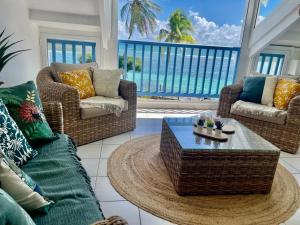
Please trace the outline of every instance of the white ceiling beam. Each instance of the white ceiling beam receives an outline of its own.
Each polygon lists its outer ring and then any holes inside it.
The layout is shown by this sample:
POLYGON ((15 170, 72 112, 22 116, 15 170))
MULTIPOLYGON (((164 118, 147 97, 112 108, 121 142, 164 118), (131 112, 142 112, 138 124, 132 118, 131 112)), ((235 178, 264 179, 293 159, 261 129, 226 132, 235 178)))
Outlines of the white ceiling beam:
POLYGON ((293 1, 287 0, 280 5, 268 16, 259 24, 254 29, 249 43, 249 47, 250 51, 249 52, 250 56, 253 56, 258 53, 266 47, 283 34, 292 26, 298 21, 300 20, 300 13, 299 15, 300 6, 297 1, 293 1))
POLYGON ((29 9, 29 19, 38 23, 54 23, 73 24, 82 25, 99 27, 100 25, 99 16, 91 15, 83 15, 68 13, 57 12, 40 10, 33 9, 29 9))

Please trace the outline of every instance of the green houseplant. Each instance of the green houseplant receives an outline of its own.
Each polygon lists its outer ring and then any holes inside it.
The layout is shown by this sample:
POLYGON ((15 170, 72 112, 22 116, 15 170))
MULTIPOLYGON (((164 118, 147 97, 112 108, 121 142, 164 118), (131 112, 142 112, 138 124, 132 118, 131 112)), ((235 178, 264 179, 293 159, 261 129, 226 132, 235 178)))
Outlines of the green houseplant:
MULTIPOLYGON (((30 49, 25 49, 12 51, 8 52, 8 50, 9 50, 18 43, 22 42, 24 40, 21 40, 10 43, 10 38, 14 35, 12 34, 5 36, 4 37, 5 29, 3 29, 3 30, 0 34, 0 72, 1 72, 6 64, 15 57, 25 51, 27 51, 30 49)), ((4 83, 0 81, 0 85, 4 83)))

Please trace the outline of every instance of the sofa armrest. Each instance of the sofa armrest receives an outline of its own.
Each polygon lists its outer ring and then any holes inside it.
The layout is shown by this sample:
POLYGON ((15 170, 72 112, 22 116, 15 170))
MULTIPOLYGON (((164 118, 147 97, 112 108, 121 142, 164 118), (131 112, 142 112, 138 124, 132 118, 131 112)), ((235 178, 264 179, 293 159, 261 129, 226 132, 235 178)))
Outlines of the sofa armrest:
MULTIPOLYGON (((52 101, 61 102, 63 108, 64 116, 65 118, 76 118, 76 119, 80 118, 80 106, 79 108, 80 101, 79 94, 77 90, 75 88, 65 84, 59 83, 54 81, 51 75, 51 70, 48 66, 40 71, 37 77, 37 85, 40 95, 41 98, 43 102, 47 102, 52 101)), ((70 121, 69 119, 67 120, 70 121)))
POLYGON ((288 125, 289 124, 297 125, 300 126, 300 95, 299 95, 295 97, 290 101, 288 108, 287 121, 288 125))
POLYGON ((241 93, 243 89, 243 85, 241 84, 233 84, 235 85, 230 85, 225 87, 221 90, 218 107, 217 114, 218 115, 222 117, 229 117, 230 113, 231 105, 238 100, 241 93))
POLYGON ((128 101, 129 110, 130 109, 136 109, 137 101, 137 87, 135 83, 130 81, 125 80, 121 80, 120 82, 119 89, 119 93, 124 99, 128 101))
POLYGON ((59 102, 42 102, 43 106, 44 112, 46 119, 50 126, 52 130, 58 132, 62 133, 64 132, 63 121, 63 113, 62 104, 59 102))

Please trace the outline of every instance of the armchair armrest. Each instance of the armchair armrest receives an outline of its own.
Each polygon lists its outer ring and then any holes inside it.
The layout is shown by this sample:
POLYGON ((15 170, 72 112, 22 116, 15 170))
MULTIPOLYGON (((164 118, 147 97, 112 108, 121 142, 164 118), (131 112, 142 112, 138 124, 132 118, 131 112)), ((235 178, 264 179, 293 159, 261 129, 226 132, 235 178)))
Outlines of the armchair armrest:
POLYGON ((243 89, 243 85, 241 84, 233 84, 235 85, 230 85, 225 87, 221 90, 218 107, 217 114, 218 115, 222 117, 229 117, 230 113, 231 105, 238 100, 241 93, 243 89))
POLYGON ((289 124, 297 125, 300 126, 300 95, 297 95, 291 100, 288 107, 287 122, 289 124))
POLYGON ((53 131, 56 131, 62 133, 64 132, 63 121, 63 113, 62 104, 59 102, 42 102, 43 106, 44 112, 46 119, 50 126, 53 131))
POLYGON ((119 89, 119 93, 124 99, 128 101, 129 110, 130 109, 135 109, 137 104, 137 87, 135 83, 130 81, 125 80, 121 80, 120 82, 119 89))

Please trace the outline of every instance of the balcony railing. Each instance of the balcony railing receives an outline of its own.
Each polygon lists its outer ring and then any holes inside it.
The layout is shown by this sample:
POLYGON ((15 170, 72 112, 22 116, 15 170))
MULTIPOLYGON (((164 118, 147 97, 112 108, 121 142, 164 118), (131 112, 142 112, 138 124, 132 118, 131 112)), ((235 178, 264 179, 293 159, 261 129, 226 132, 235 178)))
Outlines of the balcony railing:
POLYGON ((236 72, 239 58, 240 48, 234 47, 226 47, 180 44, 153 42, 148 42, 124 40, 119 40, 119 66, 124 69, 124 78, 128 80, 133 81, 137 84, 138 95, 143 96, 161 96, 196 97, 219 97, 220 90, 225 86, 234 83, 236 76, 236 72))

